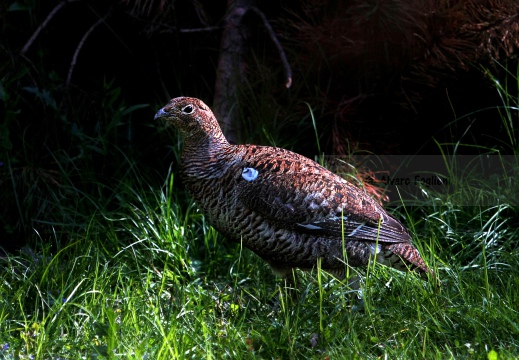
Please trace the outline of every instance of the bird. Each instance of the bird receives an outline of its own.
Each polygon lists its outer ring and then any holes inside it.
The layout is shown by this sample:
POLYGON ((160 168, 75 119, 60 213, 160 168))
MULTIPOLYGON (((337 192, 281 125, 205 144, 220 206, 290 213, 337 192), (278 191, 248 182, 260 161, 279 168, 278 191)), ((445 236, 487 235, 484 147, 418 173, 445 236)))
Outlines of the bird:
POLYGON ((183 183, 210 225, 230 241, 238 242, 255 253, 269 264, 274 273, 291 283, 296 269, 310 271, 320 264, 320 268, 340 279, 346 277, 347 267, 363 267, 374 261, 398 270, 416 272, 424 278, 434 273, 425 263, 417 249, 413 246, 409 232, 400 222, 364 191, 310 159, 294 152, 281 148, 269 146, 230 144, 225 137, 213 112, 202 100, 190 97, 176 97, 159 110, 154 117, 174 126, 180 133, 183 140, 180 169, 183 183))

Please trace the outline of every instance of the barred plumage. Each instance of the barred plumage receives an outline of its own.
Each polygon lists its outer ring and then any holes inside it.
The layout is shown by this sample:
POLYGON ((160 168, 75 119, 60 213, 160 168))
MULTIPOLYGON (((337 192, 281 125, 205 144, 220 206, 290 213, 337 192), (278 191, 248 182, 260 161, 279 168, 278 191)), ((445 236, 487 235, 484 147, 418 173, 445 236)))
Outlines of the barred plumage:
POLYGON ((286 277, 295 268, 306 270, 312 269, 320 257, 322 269, 339 276, 344 274, 345 262, 354 267, 367 265, 371 257, 383 264, 401 270, 412 269, 424 274, 432 273, 412 244, 409 233, 401 223, 390 215, 374 200, 363 191, 308 158, 281 148, 251 145, 232 145, 227 142, 213 114, 207 105, 195 98, 182 97, 173 99, 155 115, 155 119, 163 119, 174 125, 181 133, 184 139, 182 158, 182 176, 186 187, 212 226, 230 240, 240 242, 268 262, 276 273, 286 277))

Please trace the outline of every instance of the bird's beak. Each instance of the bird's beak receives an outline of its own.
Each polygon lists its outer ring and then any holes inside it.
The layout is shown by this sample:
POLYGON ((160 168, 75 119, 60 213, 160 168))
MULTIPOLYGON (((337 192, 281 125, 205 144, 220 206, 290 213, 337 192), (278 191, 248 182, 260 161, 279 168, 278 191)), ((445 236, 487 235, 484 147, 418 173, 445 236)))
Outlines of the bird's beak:
POLYGON ((164 108, 162 108, 155 114, 154 119, 156 120, 163 117, 165 117, 169 114, 165 111, 164 112, 164 108))

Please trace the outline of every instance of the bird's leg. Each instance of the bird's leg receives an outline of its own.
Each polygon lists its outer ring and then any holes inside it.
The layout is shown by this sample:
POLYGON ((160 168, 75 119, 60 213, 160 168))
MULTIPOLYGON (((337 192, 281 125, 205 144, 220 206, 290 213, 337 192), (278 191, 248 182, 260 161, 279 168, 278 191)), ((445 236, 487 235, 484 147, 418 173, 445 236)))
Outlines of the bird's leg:
POLYGON ((354 292, 360 293, 361 283, 361 277, 358 275, 357 274, 350 276, 348 279, 348 288, 349 288, 354 292))
POLYGON ((362 297, 362 289, 361 291, 362 283, 362 277, 360 273, 352 268, 350 267, 343 270, 329 271, 333 276, 342 283, 347 283, 348 290, 346 291, 345 296, 347 302, 353 304, 352 306, 356 307, 363 302, 362 297))
POLYGON ((351 310, 355 312, 358 311, 362 311, 364 308, 364 301, 362 292, 361 288, 362 280, 361 276, 357 273, 358 274, 351 275, 348 279, 348 286, 351 290, 346 294, 349 303, 351 304, 351 310))
MULTIPOLYGON (((295 268, 286 267, 282 267, 271 264, 272 272, 283 279, 283 288, 280 290, 294 300, 297 299, 297 296, 299 279, 295 268)), ((282 293, 279 294, 282 295, 282 293)))
POLYGON ((289 291, 295 294, 297 292, 299 285, 299 277, 297 273, 295 268, 292 268, 283 278, 285 284, 284 285, 286 291, 289 291))

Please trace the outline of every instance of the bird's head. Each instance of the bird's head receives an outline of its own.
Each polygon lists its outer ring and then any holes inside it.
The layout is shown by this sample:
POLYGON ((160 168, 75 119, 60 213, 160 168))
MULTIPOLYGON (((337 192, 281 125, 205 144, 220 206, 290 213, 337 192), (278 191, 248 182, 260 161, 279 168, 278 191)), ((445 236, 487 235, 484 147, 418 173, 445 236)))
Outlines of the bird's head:
POLYGON ((196 98, 184 97, 179 97, 173 99, 155 114, 155 119, 162 119, 173 125, 181 132, 184 137, 197 136, 219 137, 221 130, 218 123, 211 110, 204 102, 196 98))

